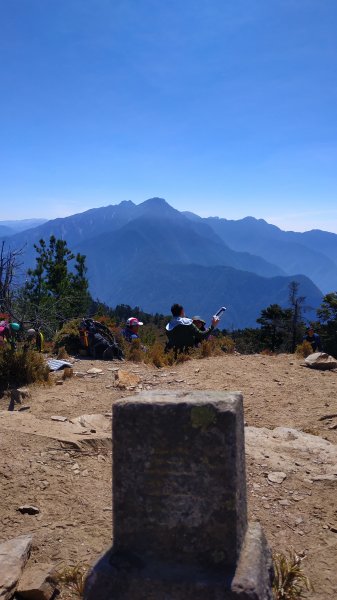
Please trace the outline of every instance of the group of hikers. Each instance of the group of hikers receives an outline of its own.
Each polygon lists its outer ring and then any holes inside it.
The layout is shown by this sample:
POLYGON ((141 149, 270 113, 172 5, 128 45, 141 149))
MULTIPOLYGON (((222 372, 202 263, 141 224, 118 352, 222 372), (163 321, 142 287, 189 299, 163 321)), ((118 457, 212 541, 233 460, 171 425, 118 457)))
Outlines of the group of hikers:
MULTIPOLYGON (((191 318, 186 317, 183 305, 176 303, 171 306, 172 318, 166 326, 167 343, 164 351, 187 352, 191 348, 198 346, 202 341, 210 338, 218 325, 220 317, 216 315, 212 317, 210 326, 206 329, 206 321, 197 315, 191 318)), ((124 352, 107 326, 90 318, 83 318, 80 324, 79 330, 81 346, 84 351, 95 358, 101 358, 108 360, 116 358, 120 360, 124 358, 124 352)), ((9 346, 15 351, 18 339, 24 340, 23 349, 33 348, 42 353, 44 340, 42 331, 38 328, 25 330, 19 323, 13 322, 8 319, 3 319, 0 323, 0 347, 9 346)), ((126 322, 125 327, 121 330, 121 334, 126 341, 130 343, 141 338, 138 331, 143 324, 137 317, 129 317, 126 322)), ((313 352, 322 352, 322 346, 320 337, 310 324, 303 339, 310 344, 313 352)), ((143 350, 147 349, 142 345, 143 350)))
MULTIPOLYGON (((166 326, 166 333, 168 340, 165 348, 166 352, 172 349, 184 351, 196 346, 202 341, 209 338, 212 333, 217 326, 220 319, 216 315, 212 318, 210 327, 206 329, 206 321, 199 316, 195 316, 191 318, 187 318, 182 305, 176 303, 171 306, 172 319, 166 326)), ((139 327, 144 324, 134 317, 130 317, 126 322, 126 326, 122 331, 123 336, 129 343, 139 338, 139 327)))
POLYGON ((40 352, 43 352, 44 337, 42 331, 38 329, 29 328, 28 330, 25 330, 20 323, 14 322, 8 319, 4 319, 0 321, 0 348, 9 347, 14 351, 16 350, 18 340, 23 340, 23 350, 34 349, 40 352))
MULTIPOLYGON (((172 319, 166 326, 166 333, 168 340, 165 349, 167 352, 171 349, 182 351, 188 351, 188 349, 199 345, 204 340, 210 338, 220 319, 218 316, 213 316, 210 327, 206 329, 206 321, 199 316, 195 316, 191 318, 186 318, 184 309, 182 305, 176 303, 171 306, 172 319)), ((122 331, 123 336, 129 343, 139 338, 139 327, 144 324, 134 317, 130 317, 126 322, 126 326, 122 331)), ((307 341, 311 346, 313 352, 322 352, 322 346, 320 337, 315 331, 311 324, 307 329, 302 341, 307 341)))
MULTIPOLYGON (((166 327, 166 332, 168 340, 164 351, 172 349, 176 351, 188 351, 189 348, 199 345, 201 341, 209 338, 220 320, 217 316, 213 317, 209 328, 205 328, 206 322, 199 315, 192 318, 186 318, 183 307, 179 304, 174 304, 171 308, 172 318, 166 327)), ((105 360, 110 360, 116 358, 122 360, 124 357, 124 353, 113 334, 107 326, 90 318, 83 318, 80 324, 79 329, 81 344, 84 353, 88 354, 94 358, 101 358, 105 360)), ((126 342, 131 343, 140 339, 139 330, 144 323, 135 317, 131 317, 127 319, 125 326, 121 331, 122 336, 126 342)), ((146 351, 146 347, 142 346, 142 350, 146 351)))

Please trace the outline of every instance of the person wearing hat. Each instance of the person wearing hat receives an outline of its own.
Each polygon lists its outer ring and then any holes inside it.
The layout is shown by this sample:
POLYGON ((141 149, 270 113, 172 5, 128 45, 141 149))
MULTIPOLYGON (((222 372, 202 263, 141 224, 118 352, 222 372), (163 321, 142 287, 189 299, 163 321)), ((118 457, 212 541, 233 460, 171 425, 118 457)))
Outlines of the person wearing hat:
POLYGON ((139 333, 138 335, 139 327, 143 325, 143 323, 138 320, 138 319, 134 317, 130 317, 127 321, 126 323, 126 327, 122 330, 122 334, 127 341, 130 342, 139 339, 139 333))
POLYGON ((320 337, 316 332, 315 334, 314 329, 312 325, 310 324, 303 339, 303 341, 305 341, 309 342, 312 348, 313 353, 322 351, 322 346, 320 337))
POLYGON ((192 319, 193 324, 201 331, 205 331, 206 330, 205 325, 206 325, 206 321, 204 320, 199 316, 196 316, 192 317, 192 319))

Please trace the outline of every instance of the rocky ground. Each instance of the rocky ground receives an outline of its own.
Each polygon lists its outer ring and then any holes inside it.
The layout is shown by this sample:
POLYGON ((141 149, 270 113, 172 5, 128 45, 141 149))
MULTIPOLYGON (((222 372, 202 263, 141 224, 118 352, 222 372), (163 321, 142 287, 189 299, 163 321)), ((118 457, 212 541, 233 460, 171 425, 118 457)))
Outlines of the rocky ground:
MULTIPOLYGON (((304 566, 316 590, 307 597, 318 600, 337 597, 337 573, 335 567, 335 556, 337 548, 337 509, 335 499, 337 483, 337 372, 312 370, 302 366, 303 361, 290 355, 273 357, 260 355, 247 356, 224 355, 220 357, 189 361, 170 368, 159 369, 141 364, 76 360, 73 366, 74 376, 63 380, 61 372, 54 376, 55 382, 51 387, 31 387, 31 395, 12 411, 8 396, 0 400, 1 459, 0 464, 1 493, 0 504, 1 531, 0 542, 27 533, 34 533, 31 561, 37 563, 53 563, 60 567, 71 564, 91 564, 111 542, 111 406, 116 399, 148 389, 182 389, 243 391, 246 426, 246 457, 250 519, 261 521, 273 551, 286 551, 291 547, 307 555, 304 566), (17 509, 23 505, 34 505, 39 511, 36 515, 22 514, 17 509), (76 420, 79 415, 101 414, 76 420), (102 373, 88 373, 92 368, 101 369, 102 373)), ((67 590, 62 590, 61 598, 72 598, 67 590)))

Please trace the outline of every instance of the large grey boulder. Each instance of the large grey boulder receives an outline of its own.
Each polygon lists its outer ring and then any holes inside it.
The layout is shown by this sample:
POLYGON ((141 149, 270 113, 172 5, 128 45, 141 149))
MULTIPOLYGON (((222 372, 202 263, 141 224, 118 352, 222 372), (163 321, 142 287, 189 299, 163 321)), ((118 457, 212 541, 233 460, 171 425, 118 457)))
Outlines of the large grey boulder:
POLYGON ((307 367, 322 370, 328 370, 337 368, 337 361, 334 357, 323 352, 317 352, 309 355, 305 360, 305 364, 307 367))
POLYGON ((0 544, 0 600, 8 600, 12 598, 23 570, 29 557, 32 543, 32 536, 28 535, 23 535, 0 544))

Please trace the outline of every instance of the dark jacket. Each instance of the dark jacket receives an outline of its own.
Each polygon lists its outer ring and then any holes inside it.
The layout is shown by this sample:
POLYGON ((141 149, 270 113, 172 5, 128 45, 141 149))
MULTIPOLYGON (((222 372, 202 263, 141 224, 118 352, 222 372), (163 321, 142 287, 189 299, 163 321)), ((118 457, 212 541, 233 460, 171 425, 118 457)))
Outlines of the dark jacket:
POLYGON ((195 346, 200 342, 208 337, 215 327, 212 326, 203 332, 194 325, 191 319, 180 317, 174 317, 166 327, 166 334, 168 338, 169 347, 183 350, 183 349, 195 346))

